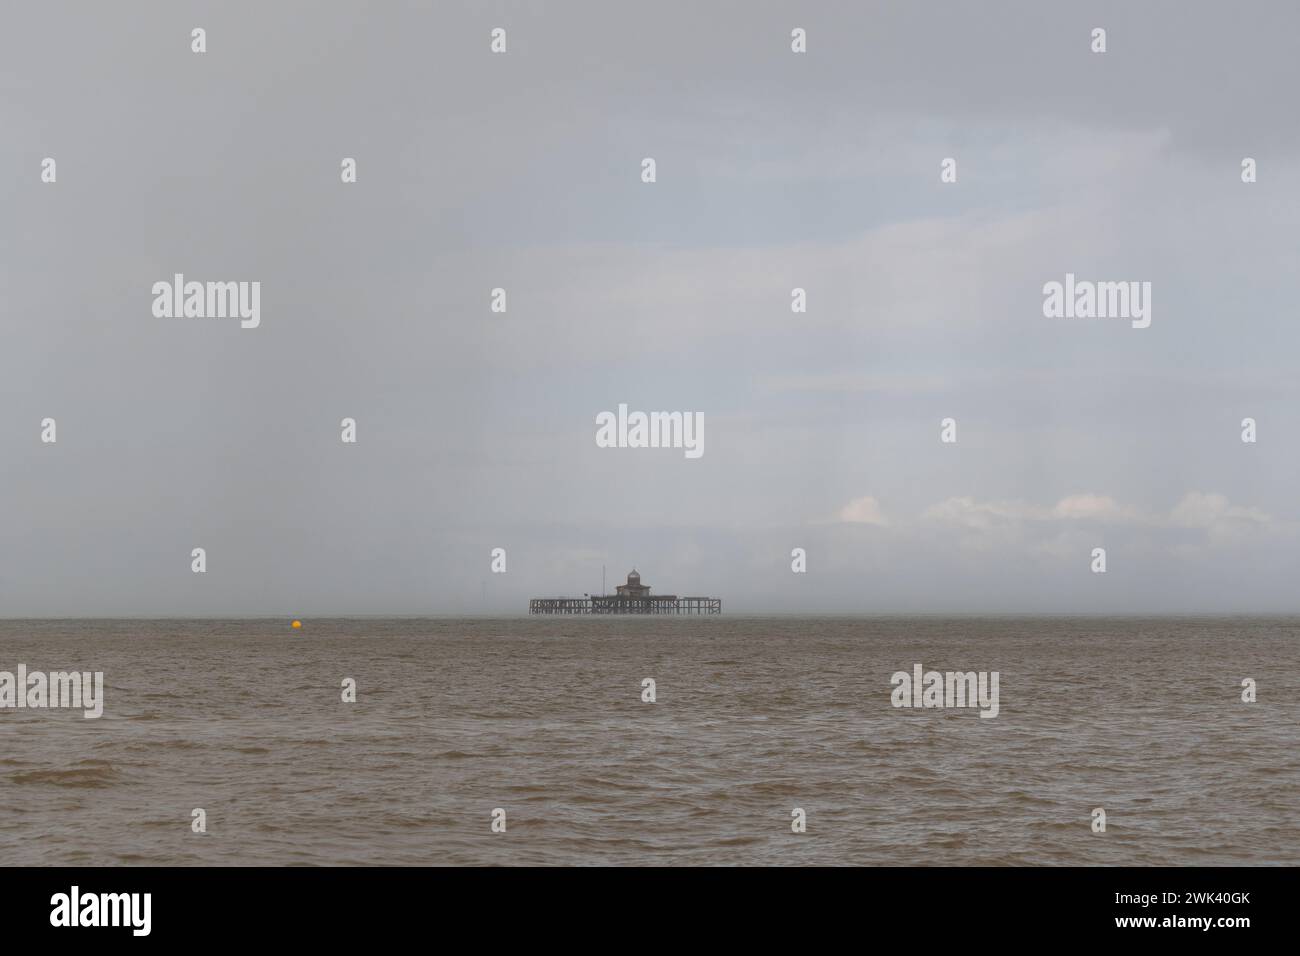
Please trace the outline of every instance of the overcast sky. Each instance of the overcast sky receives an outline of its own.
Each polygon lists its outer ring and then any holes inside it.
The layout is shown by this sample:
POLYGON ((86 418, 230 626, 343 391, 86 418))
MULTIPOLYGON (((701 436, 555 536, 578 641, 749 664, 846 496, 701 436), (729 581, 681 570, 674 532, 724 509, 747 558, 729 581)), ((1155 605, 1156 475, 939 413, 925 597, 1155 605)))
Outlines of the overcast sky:
POLYGON ((1300 610, 1298 229, 1300 225, 1299 8, 1293 3, 694 3, 10 3, 3 9, 0 39, 0 616, 519 613, 532 595, 583 594, 636 568, 656 591, 721 596, 728 612, 1271 612, 1300 610), (153 316, 151 286, 179 272, 194 280, 261 281, 261 325, 153 316), (594 416, 618 407, 704 413, 705 454, 596 447, 594 416), (1065 276, 1152 283, 1152 322, 1044 318, 1042 286, 1065 276), (507 288, 508 313, 489 312, 490 289, 507 288), (358 444, 340 442, 340 418, 358 420, 358 444), (507 29, 508 54, 489 53, 489 32, 507 29), (341 158, 357 158, 358 183, 340 183, 341 158), (493 547, 507 549, 507 574, 488 572, 493 547), (792 287, 807 289, 808 314, 791 314, 792 287), (939 443, 942 418, 957 419, 957 444, 939 443), (1107 548, 1107 574, 1090 573, 1092 548, 1107 548), (57 419, 57 445, 39 441, 42 418, 57 419), (807 29, 808 53, 790 53, 792 28, 807 29), (1089 52, 1092 28, 1106 28, 1108 53, 1089 52), (940 184, 939 164, 957 159, 958 183, 940 184), (1240 182, 1244 156, 1258 160, 1258 183, 1240 182), (808 573, 790 572, 793 547, 807 549, 808 573), (207 29, 207 53, 190 53, 192 28, 207 29), (640 182, 642 157, 656 158, 658 182, 640 182), (1258 420, 1258 443, 1239 440, 1245 416, 1258 420), (192 548, 207 549, 208 572, 191 573, 192 548), (43 158, 57 160, 57 183, 40 182, 43 158))

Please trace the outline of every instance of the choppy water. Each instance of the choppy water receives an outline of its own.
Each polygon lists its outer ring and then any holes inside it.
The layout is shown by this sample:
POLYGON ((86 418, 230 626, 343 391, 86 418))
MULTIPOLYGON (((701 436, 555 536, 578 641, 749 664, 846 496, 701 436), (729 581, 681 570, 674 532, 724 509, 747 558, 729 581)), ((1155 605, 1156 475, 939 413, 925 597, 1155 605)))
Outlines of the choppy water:
POLYGON ((1300 863, 1300 620, 1200 620, 723 618, 308 621, 300 632, 281 621, 0 622, 0 669, 103 670, 107 687, 105 715, 97 721, 66 711, 0 710, 0 860, 7 864, 735 864, 1157 864, 1300 863), (1000 671, 1000 716, 981 720, 975 711, 898 710, 890 706, 890 674, 919 662, 932 669, 1000 671), (1108 812, 1107 833, 1092 834, 1089 814, 1098 805, 1108 812), (1240 702, 1242 677, 1258 680, 1259 702, 1240 702), (206 809, 208 833, 191 833, 191 809, 206 809), (793 807, 807 810, 808 833, 791 833, 793 807), (358 703, 340 701, 343 677, 357 680, 358 703), (490 832, 491 812, 506 809, 507 833, 490 832), (657 681, 657 703, 640 701, 645 676, 657 681))

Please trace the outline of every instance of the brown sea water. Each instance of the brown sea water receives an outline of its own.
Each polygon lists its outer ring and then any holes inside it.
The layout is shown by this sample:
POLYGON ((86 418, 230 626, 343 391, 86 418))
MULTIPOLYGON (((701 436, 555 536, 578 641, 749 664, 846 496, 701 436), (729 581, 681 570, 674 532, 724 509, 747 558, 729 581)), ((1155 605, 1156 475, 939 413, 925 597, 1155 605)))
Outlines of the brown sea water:
POLYGON ((297 631, 282 621, 0 621, 0 670, 102 670, 106 686, 105 716, 89 721, 78 711, 0 710, 0 861, 21 864, 1300 864, 1300 619, 720 618, 543 618, 440 620, 309 620, 297 631), (920 662, 928 669, 1000 672, 1000 715, 982 720, 976 711, 894 709, 889 676, 920 662), (1258 703, 1240 701, 1242 678, 1258 681, 1258 703), (340 701, 343 678, 357 680, 358 702, 340 701), (1108 831, 1094 835, 1089 814, 1104 806, 1108 831), (207 834, 191 833, 191 810, 207 812, 207 834), (807 833, 790 832, 794 807, 807 811, 807 833), (507 833, 490 832, 491 812, 506 809, 507 833), (641 680, 656 680, 657 703, 641 702, 641 680))

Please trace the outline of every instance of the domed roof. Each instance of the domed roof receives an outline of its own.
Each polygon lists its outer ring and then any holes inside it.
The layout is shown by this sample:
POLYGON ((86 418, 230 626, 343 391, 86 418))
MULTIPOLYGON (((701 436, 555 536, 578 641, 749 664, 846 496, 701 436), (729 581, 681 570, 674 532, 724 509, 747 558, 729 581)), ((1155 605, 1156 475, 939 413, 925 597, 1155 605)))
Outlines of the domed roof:
POLYGON ((627 578, 627 583, 630 585, 635 585, 640 583, 640 575, 634 568, 629 574, 627 578))

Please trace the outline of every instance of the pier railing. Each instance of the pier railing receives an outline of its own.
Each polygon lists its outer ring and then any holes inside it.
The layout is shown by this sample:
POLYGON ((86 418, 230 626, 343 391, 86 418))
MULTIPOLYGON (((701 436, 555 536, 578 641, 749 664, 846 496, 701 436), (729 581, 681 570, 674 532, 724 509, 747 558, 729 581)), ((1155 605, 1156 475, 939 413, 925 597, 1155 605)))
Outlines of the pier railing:
POLYGON ((598 614, 721 614, 721 598, 689 596, 685 597, 665 596, 633 597, 605 596, 574 598, 534 598, 529 601, 529 614, 577 614, 581 615, 598 614))

